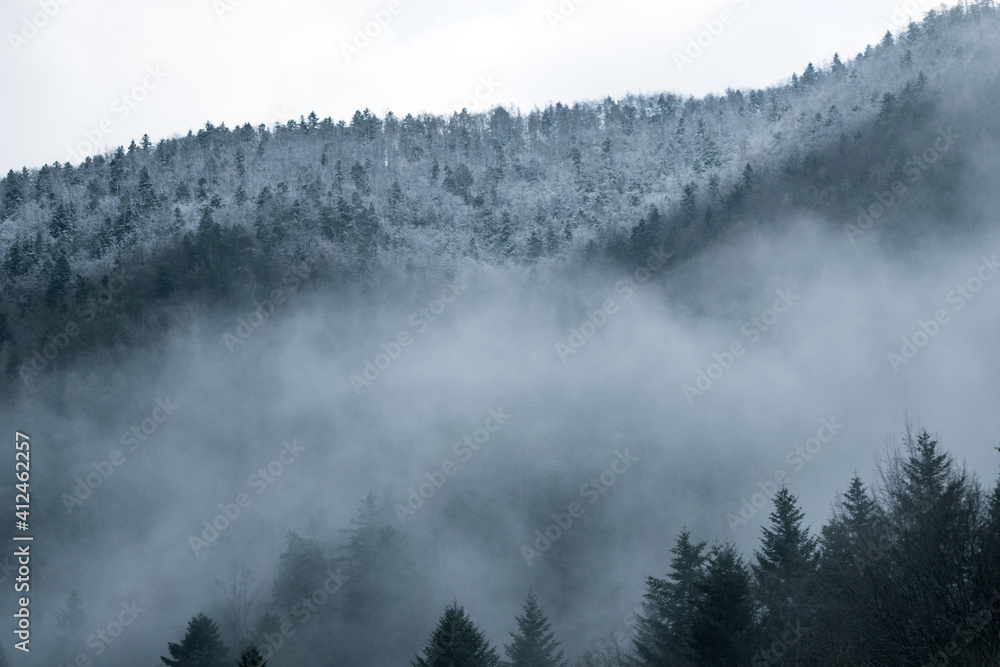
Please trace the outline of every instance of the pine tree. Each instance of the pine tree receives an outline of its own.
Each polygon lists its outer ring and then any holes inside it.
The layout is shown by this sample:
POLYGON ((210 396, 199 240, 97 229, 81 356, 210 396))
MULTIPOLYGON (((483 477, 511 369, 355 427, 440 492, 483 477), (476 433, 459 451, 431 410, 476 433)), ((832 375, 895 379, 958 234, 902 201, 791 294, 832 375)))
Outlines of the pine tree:
POLYGON ((691 627, 690 650, 696 664, 708 667, 743 667, 749 663, 755 640, 753 629, 753 615, 750 575, 741 557, 733 545, 725 544, 715 547, 711 550, 704 580, 696 585, 702 596, 695 604, 695 613, 691 627))
POLYGON ((662 218, 658 208, 654 205, 650 207, 647 217, 642 219, 630 232, 629 242, 631 259, 637 264, 645 261, 651 249, 655 246, 661 232, 662 218))
POLYGON ((878 507, 875 501, 869 494, 860 477, 856 473, 852 479, 848 490, 838 502, 839 507, 829 524, 822 528, 822 563, 826 569, 836 568, 843 569, 852 568, 872 538, 876 527, 878 516, 878 507))
POLYGON ((0 311, 0 350, 1 352, 5 343, 14 341, 13 335, 9 323, 7 315, 5 312, 0 311))
POLYGON ((817 629, 810 635, 809 643, 814 655, 838 655, 843 664, 870 664, 877 661, 879 657, 870 653, 871 642, 863 641, 869 631, 867 619, 870 615, 868 588, 871 582, 869 568, 871 559, 879 559, 879 539, 881 532, 880 509, 859 476, 855 474, 846 493, 836 499, 834 513, 828 524, 821 529, 821 551, 818 559, 816 611, 812 626, 817 629), (847 636, 857 638, 845 646, 842 638, 847 636))
MULTIPOLYGON (((910 662, 923 664, 929 658, 926 646, 945 646, 955 635, 954 620, 964 618, 982 603, 982 581, 974 574, 980 567, 980 526, 986 521, 987 503, 979 485, 940 448, 937 441, 925 429, 915 436, 907 430, 903 451, 893 450, 882 464, 880 497, 884 508, 884 530, 880 530, 875 550, 865 560, 865 593, 870 600, 869 636, 887 651, 895 651, 910 662)), ((974 655, 983 643, 971 636, 968 642, 962 642, 954 664, 975 664, 974 655)))
POLYGON ((242 651, 239 661, 237 663, 237 667, 267 667, 268 664, 259 650, 256 646, 251 644, 242 651))
POLYGON ((391 604, 387 591, 381 590, 386 582, 393 578, 393 558, 398 555, 401 538, 397 530, 381 520, 382 511, 374 494, 370 491, 350 521, 352 527, 342 531, 348 536, 348 544, 341 549, 340 561, 348 571, 344 594, 347 617, 364 625, 372 623, 385 611, 382 606, 391 604))
POLYGON ((929 509, 943 493, 949 479, 953 464, 951 457, 945 452, 939 451, 938 441, 932 438, 925 429, 917 436, 915 441, 908 437, 907 444, 909 455, 902 465, 904 484, 900 498, 905 510, 912 510, 918 514, 929 509))
POLYGON ((294 605, 304 599, 308 599, 316 590, 321 588, 328 575, 329 564, 319 544, 314 540, 302 538, 295 531, 289 531, 287 538, 287 546, 285 552, 281 554, 278 572, 273 585, 273 597, 275 605, 282 611, 288 611, 294 605))
MULTIPOLYGON (((982 590, 995 590, 1000 591, 1000 477, 988 497, 987 518, 982 535, 982 558, 984 574, 982 590)), ((997 451, 1000 452, 1000 447, 996 447, 997 451)))
POLYGON ((752 191, 756 183, 756 178, 755 173, 750 163, 747 162, 743 171, 740 183, 743 188, 746 192, 752 191))
POLYGON ((518 629, 517 633, 511 633, 512 643, 505 646, 505 652, 509 660, 508 667, 567 667, 568 663, 563 658, 563 652, 550 629, 550 624, 537 604, 534 594, 529 591, 523 607, 523 615, 516 618, 518 629))
POLYGON ((23 202, 23 192, 21 186, 19 177, 13 170, 9 170, 7 175, 3 182, 4 186, 3 198, 0 202, 0 220, 13 217, 23 202))
POLYGON ((9 663, 6 657, 5 650, 2 643, 0 643, 0 667, 9 667, 9 663))
POLYGON ((180 644, 169 642, 168 648, 171 658, 161 656, 161 662, 169 667, 228 667, 227 662, 228 651, 223 643, 217 624, 204 614, 200 613, 189 621, 185 636, 180 644))
POLYGON ((45 294, 45 300, 46 306, 52 310, 61 310, 65 305, 65 298, 72 279, 72 272, 68 261, 64 253, 60 253, 55 262, 45 294))
POLYGON ((139 210, 146 213, 156 207, 158 200, 154 186, 151 177, 147 168, 143 167, 140 173, 137 189, 137 205, 139 210))
POLYGON ((421 576, 416 572, 400 531, 387 520, 390 512, 374 493, 369 493, 351 519, 351 527, 342 531, 347 537, 347 543, 336 552, 335 564, 343 586, 330 596, 336 599, 330 604, 337 607, 344 620, 344 627, 353 641, 342 648, 345 653, 344 662, 386 664, 399 661, 394 647, 379 640, 388 633, 395 635, 398 644, 415 645, 421 641, 425 631, 418 619, 410 610, 421 605, 426 596, 421 576))
POLYGON ((75 207, 72 203, 62 202, 55 208, 49 226, 49 233, 55 239, 59 239, 66 235, 71 234, 74 228, 76 215, 75 207))
POLYGON ((699 118, 696 134, 697 138, 698 162, 706 169, 714 169, 720 167, 722 164, 719 154, 720 152, 717 144, 709 134, 703 119, 699 118))
POLYGON ((782 488, 775 496, 775 508, 770 516, 771 526, 762 528, 763 534, 761 548, 755 555, 756 562, 753 566, 753 571, 758 578, 778 577, 786 579, 792 576, 810 572, 813 568, 816 550, 816 540, 809 536, 809 529, 802 526, 804 515, 797 505, 797 500, 786 488, 782 488))
POLYGON ((800 80, 803 85, 812 85, 817 81, 818 75, 815 67, 812 62, 809 62, 800 80))
POLYGON ((686 528, 681 531, 671 552, 675 555, 671 560, 671 572, 666 579, 648 578, 646 592, 643 605, 644 613, 637 623, 636 650, 643 663, 650 666, 666 664, 677 656, 686 654, 691 638, 691 625, 694 617, 696 604, 701 597, 698 585, 704 578, 706 557, 703 552, 706 546, 705 542, 691 543, 690 532, 686 528))
POLYGON ((86 624, 87 616, 82 600, 78 593, 74 588, 70 593, 67 599, 66 605, 63 609, 59 610, 56 621, 56 628, 61 635, 65 637, 77 637, 83 630, 86 624))
POLYGON ((411 663, 413 667, 500 667, 501 663, 499 656, 458 603, 453 601, 445 610, 437 626, 423 650, 423 657, 418 657, 411 663))
MULTIPOLYGON (((775 497, 775 508, 770 517, 770 526, 762 528, 761 548, 756 553, 752 568, 764 607, 764 628, 767 635, 765 643, 778 639, 791 628, 810 624, 812 611, 810 600, 814 593, 812 587, 816 564, 817 541, 809 535, 809 529, 803 526, 804 515, 798 507, 796 498, 783 487, 775 497)), ((795 647, 793 653, 797 653, 799 647, 795 647)))
POLYGON ((680 211, 681 217, 684 223, 689 224, 693 223, 697 216, 697 184, 692 181, 684 186, 682 200, 680 206, 680 211))

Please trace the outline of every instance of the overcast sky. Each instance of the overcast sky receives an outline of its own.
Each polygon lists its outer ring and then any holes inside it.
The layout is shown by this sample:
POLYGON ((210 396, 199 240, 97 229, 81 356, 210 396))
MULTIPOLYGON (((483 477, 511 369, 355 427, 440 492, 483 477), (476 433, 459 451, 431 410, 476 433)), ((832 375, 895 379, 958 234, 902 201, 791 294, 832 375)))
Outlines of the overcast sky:
POLYGON ((5 0, 0 6, 0 87, 5 131, 0 136, 0 170, 83 158, 149 134, 154 141, 213 123, 269 125, 315 111, 321 116, 349 120, 355 109, 370 108, 379 115, 451 111, 513 104, 524 110, 556 101, 568 102, 664 91, 698 95, 734 88, 761 87, 780 81, 810 62, 827 62, 835 51, 850 57, 878 39, 892 21, 905 23, 904 7, 917 19, 938 3, 927 0, 842 0, 835 4, 785 0, 652 1, 648 0, 367 0, 347 3, 310 0, 183 0, 128 2, 123 0, 5 0), (705 48, 685 54, 691 39, 700 39, 705 48))

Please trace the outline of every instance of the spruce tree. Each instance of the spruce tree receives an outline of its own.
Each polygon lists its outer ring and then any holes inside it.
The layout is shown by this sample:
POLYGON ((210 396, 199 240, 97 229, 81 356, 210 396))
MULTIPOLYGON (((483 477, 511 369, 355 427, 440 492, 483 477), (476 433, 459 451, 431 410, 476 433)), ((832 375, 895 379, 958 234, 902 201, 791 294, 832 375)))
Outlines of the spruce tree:
MULTIPOLYGON (((975 574, 980 566, 981 543, 979 526, 986 522, 987 502, 979 485, 940 448, 936 439, 923 429, 917 436, 908 431, 904 437, 904 451, 893 450, 882 464, 880 496, 885 506, 885 530, 881 530, 874 554, 866 562, 864 591, 871 600, 870 635, 886 651, 894 651, 908 662, 924 664, 929 658, 927 646, 946 646, 955 636, 957 619, 967 618, 972 609, 982 608, 982 580, 975 574)), ((968 642, 960 642, 954 664, 975 664, 975 652, 986 646, 981 636, 970 636, 968 642)))
POLYGON ((755 645, 750 575, 742 558, 732 544, 714 546, 710 553, 705 577, 697 586, 702 596, 695 604, 695 612, 691 627, 690 652, 696 664, 714 667, 743 667, 748 664, 755 645))
POLYGON ((62 202, 55 208, 49 226, 49 233, 55 239, 59 239, 65 235, 72 232, 75 225, 76 212, 75 211, 75 206, 71 203, 62 202))
POLYGON ((180 644, 169 642, 168 648, 171 658, 161 656, 161 662, 169 667, 228 667, 227 662, 228 651, 223 642, 217 624, 202 613, 200 613, 189 621, 185 636, 180 644))
POLYGON ((3 181, 4 187, 3 198, 0 202, 0 220, 13 217, 21 205, 24 198, 20 182, 19 177, 13 170, 9 170, 8 174, 3 181))
POLYGON ((308 599, 316 590, 321 588, 328 575, 329 563, 320 545, 314 540, 302 538, 295 531, 289 531, 287 538, 287 546, 285 552, 280 555, 278 572, 273 584, 273 600, 278 609, 288 613, 292 606, 304 599, 308 599))
MULTIPOLYGON (((816 540, 809 535, 809 529, 803 526, 804 515, 798 507, 796 498, 783 487, 775 497, 775 508, 770 517, 770 526, 762 528, 761 548, 756 553, 752 568, 764 607, 764 617, 765 643, 776 641, 791 629, 810 625, 812 615, 813 577, 816 567, 816 540)), ((796 646, 792 652, 797 655, 800 647, 796 646)))
POLYGON ((786 488, 782 488, 775 497, 775 508, 769 517, 771 526, 762 528, 763 535, 760 550, 755 553, 756 562, 753 566, 753 571, 758 578, 769 578, 776 577, 786 581, 793 577, 809 573, 814 565, 816 549, 816 540, 810 536, 808 528, 802 526, 804 515, 797 505, 797 500, 786 488))
POLYGON ((9 341, 13 343, 14 339, 6 313, 0 311, 0 350, 2 350, 5 343, 9 341))
POLYGON ((821 529, 821 538, 822 546, 820 560, 821 567, 828 572, 836 571, 841 572, 857 569, 856 575, 863 570, 864 553, 871 545, 877 525, 879 508, 859 476, 855 474, 852 479, 848 490, 837 502, 837 509, 831 521, 821 529))
POLYGON ((812 62, 809 62, 800 80, 803 85, 811 85, 815 83, 819 77, 816 69, 812 62))
POLYGON ((445 610, 423 651, 423 657, 418 657, 411 663, 413 667, 500 667, 501 663, 499 656, 458 603, 453 601, 445 610))
POLYGON ((953 468, 953 462, 949 454, 939 450, 937 440, 933 439, 925 429, 914 439, 907 435, 908 458, 902 463, 903 485, 896 497, 900 504, 900 510, 918 515, 931 510, 933 506, 941 497, 944 492, 953 468))
POLYGON ((238 667, 267 667, 268 664, 259 650, 255 645, 251 644, 242 651, 239 661, 236 663, 238 667))
MULTIPOLYGON (((982 556, 984 575, 984 584, 980 587, 984 590, 995 590, 1000 591, 1000 477, 988 497, 987 518, 982 535, 982 556)), ((996 449, 1000 453, 1000 446, 996 449)))
POLYGON ((516 617, 518 628, 517 633, 511 633, 512 643, 505 646, 505 652, 509 660, 509 667, 567 667, 568 663, 563 658, 563 652, 550 629, 550 624, 537 604, 534 594, 529 591, 523 607, 523 615, 516 617))
POLYGON ((72 273, 70 265, 64 253, 60 253, 55 262, 45 294, 45 302, 47 307, 52 310, 60 310, 65 307, 65 298, 72 279, 72 273))
POLYGON ((705 542, 691 543, 690 532, 685 528, 680 533, 671 551, 674 555, 671 561, 672 571, 665 580, 649 576, 643 605, 644 613, 637 623, 636 650, 643 664, 651 666, 665 664, 686 653, 691 637, 691 626, 694 616, 696 603, 702 596, 697 584, 703 580, 705 572, 705 542))
POLYGON ((63 637, 77 637, 83 630, 87 620, 87 615, 82 600, 78 593, 74 588, 70 593, 67 599, 66 606, 58 612, 56 623, 57 630, 63 637))
POLYGON ((154 208, 157 204, 158 200, 154 186, 151 177, 147 168, 143 167, 140 173, 137 189, 137 203, 139 211, 146 212, 154 208))
POLYGON ((342 586, 332 595, 331 607, 335 606, 343 616, 345 630, 353 641, 342 647, 345 653, 344 662, 387 664, 399 659, 391 644, 380 640, 387 634, 392 633, 400 644, 417 645, 426 631, 411 611, 426 599, 421 578, 414 568, 403 538, 399 531, 387 521, 389 509, 373 493, 369 493, 351 519, 351 527, 343 531, 348 543, 338 550, 335 558, 336 570, 341 575, 342 586))
POLYGON ((816 610, 813 625, 816 629, 810 636, 809 643, 814 655, 838 655, 846 664, 870 664, 878 661, 878 656, 871 653, 872 642, 862 640, 869 633, 870 597, 867 593, 871 574, 868 570, 871 564, 880 558, 881 514, 878 505, 859 476, 855 474, 846 493, 836 499, 834 513, 829 523, 821 529, 821 547, 818 559, 816 610), (842 637, 859 638, 845 645, 842 637))

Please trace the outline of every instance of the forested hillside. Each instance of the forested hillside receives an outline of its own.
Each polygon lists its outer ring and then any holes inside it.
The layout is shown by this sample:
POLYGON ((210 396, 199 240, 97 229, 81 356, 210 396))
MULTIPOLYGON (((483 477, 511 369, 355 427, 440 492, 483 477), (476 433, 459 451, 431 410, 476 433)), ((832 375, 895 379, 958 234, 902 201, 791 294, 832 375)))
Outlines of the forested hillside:
POLYGON ((57 665, 539 667, 834 665, 1000 665, 1000 485, 996 484, 997 297, 1000 189, 1000 10, 982 1, 936 12, 858 53, 800 65, 790 78, 767 89, 733 90, 699 99, 668 93, 441 116, 360 110, 348 121, 311 115, 277 124, 214 125, 161 141, 146 137, 81 162, 11 170, 0 182, 0 421, 32 436, 33 525, 38 526, 32 623, 45 642, 27 664, 57 665), (939 426, 946 449, 909 414, 939 426))
POLYGON ((829 63, 811 64, 785 84, 762 90, 727 90, 725 95, 685 99, 671 93, 556 105, 528 111, 498 107, 484 114, 455 113, 450 118, 356 112, 350 122, 310 116, 273 126, 213 126, 153 144, 147 137, 81 164, 57 164, 8 173, 0 185, 0 256, 3 262, 4 369, 17 378, 19 364, 54 333, 64 312, 86 312, 81 338, 105 346, 134 341, 166 325, 158 305, 188 298, 243 306, 267 295, 294 262, 315 265, 310 281, 340 288, 378 272, 453 275, 463 260, 499 265, 589 261, 597 257, 639 262, 649 248, 663 242, 674 262, 690 256, 722 235, 753 228, 771 230, 794 212, 815 212, 856 242, 880 238, 900 249, 930 235, 952 239, 986 224, 987 202, 958 205, 963 189, 997 180, 996 147, 1000 123, 991 111, 1000 100, 997 14, 986 5, 939 12, 851 58, 835 55, 829 63), (116 299, 108 298, 107 281, 114 277, 126 284, 116 299))

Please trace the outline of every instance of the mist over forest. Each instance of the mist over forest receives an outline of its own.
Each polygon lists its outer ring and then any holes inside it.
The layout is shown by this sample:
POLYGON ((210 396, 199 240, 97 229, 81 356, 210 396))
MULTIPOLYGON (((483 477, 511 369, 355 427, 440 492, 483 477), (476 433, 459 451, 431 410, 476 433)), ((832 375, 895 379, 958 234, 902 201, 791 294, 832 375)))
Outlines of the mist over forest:
MULTIPOLYGON (((571 665, 1000 665, 999 349, 1000 197, 1000 13, 988 2, 934 11, 856 55, 833 54, 767 89, 735 90, 698 99, 669 92, 444 116, 359 111, 349 120, 309 117, 232 128, 215 124, 155 143, 145 136, 106 154, 8 172, 0 185, 0 421, 31 440, 32 653, 18 652, 14 600, 6 597, 0 665, 261 665, 247 648, 256 647, 268 665, 560 665, 555 640, 571 665)), ((18 564, 11 554, 0 560, 2 585, 12 587, 18 564)), ((12 507, 16 479, 5 473, 0 486, 12 507)))

